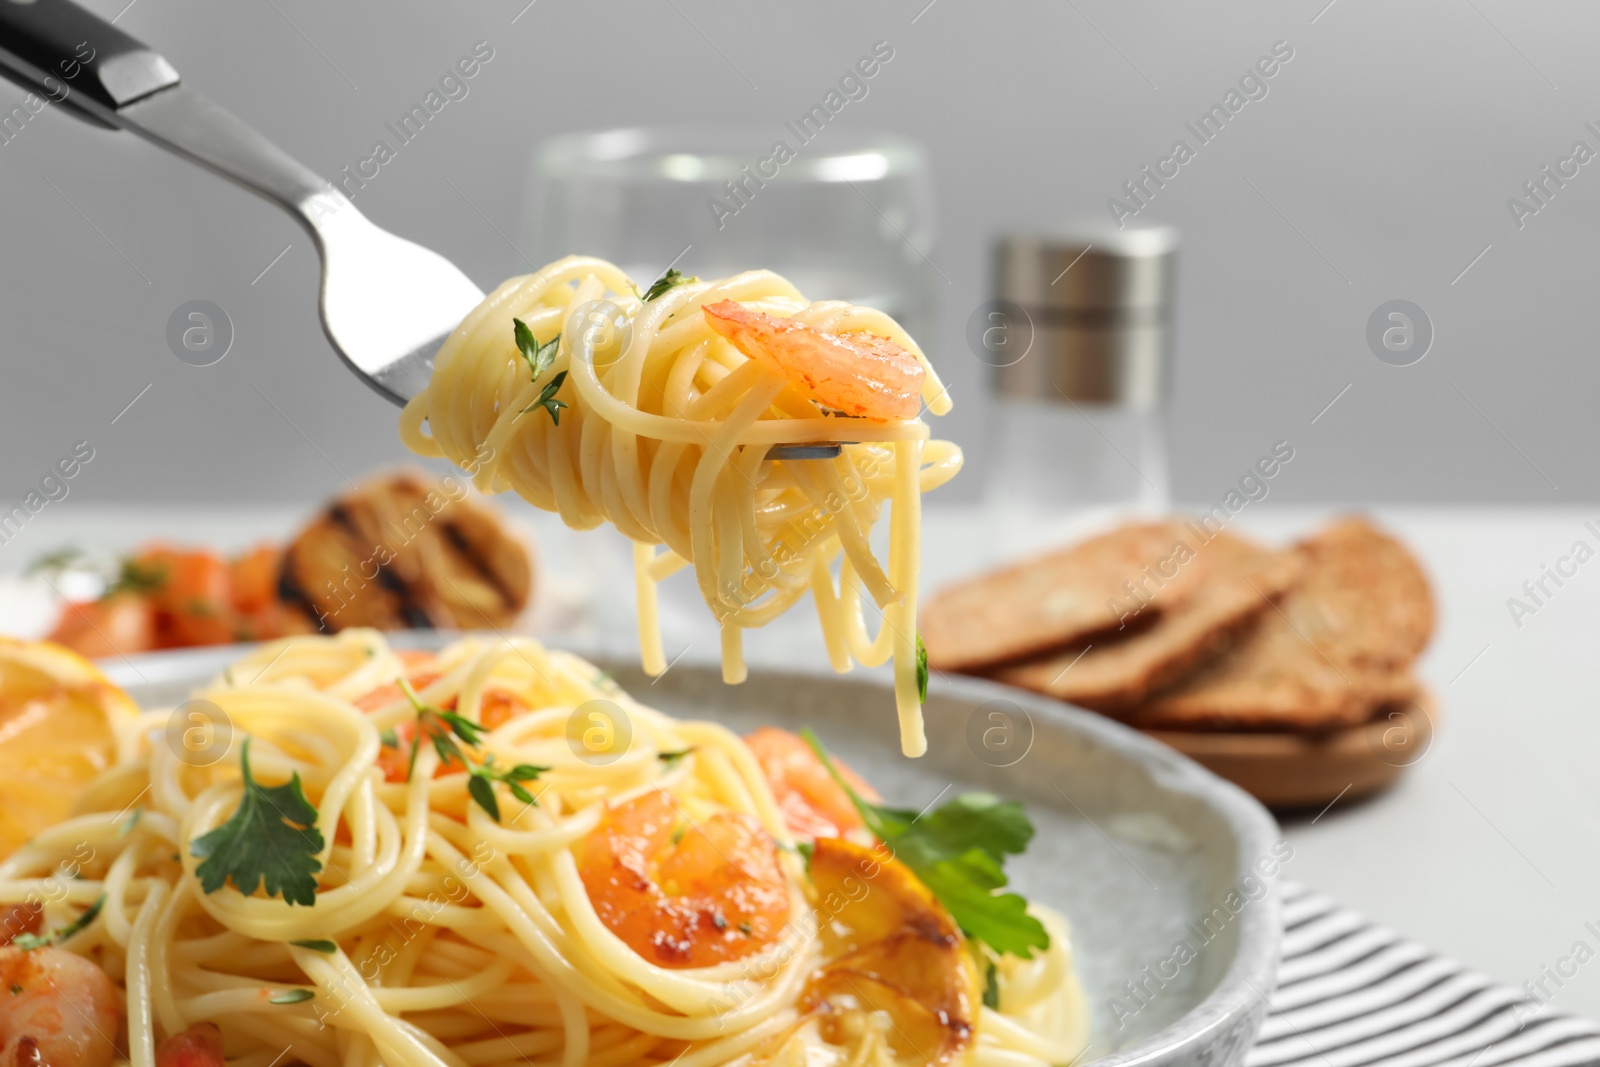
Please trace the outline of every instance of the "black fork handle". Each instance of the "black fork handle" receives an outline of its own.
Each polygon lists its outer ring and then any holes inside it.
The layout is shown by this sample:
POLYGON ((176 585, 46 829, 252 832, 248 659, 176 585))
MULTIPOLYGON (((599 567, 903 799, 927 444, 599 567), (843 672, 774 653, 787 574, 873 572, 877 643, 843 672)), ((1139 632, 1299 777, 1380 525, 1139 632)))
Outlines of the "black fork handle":
MULTIPOLYGON (((0 0, 0 73, 41 94, 75 116, 107 127, 127 129, 166 149, 238 183, 292 212, 318 239, 335 214, 355 226, 360 215, 342 194, 240 119, 180 82, 178 72, 157 52, 70 0, 0 0)), ((0 142, 12 118, 0 110, 0 142)))
POLYGON ((75 116, 115 129, 114 115, 121 108, 180 82, 178 73, 165 58, 115 26, 69 0, 0 0, 0 74, 60 105, 75 116))

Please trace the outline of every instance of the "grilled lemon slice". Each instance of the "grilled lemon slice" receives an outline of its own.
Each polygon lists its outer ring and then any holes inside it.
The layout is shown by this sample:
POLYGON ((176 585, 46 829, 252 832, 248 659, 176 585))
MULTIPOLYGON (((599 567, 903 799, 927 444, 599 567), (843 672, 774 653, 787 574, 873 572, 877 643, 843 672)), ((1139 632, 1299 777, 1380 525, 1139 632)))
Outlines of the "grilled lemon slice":
POLYGON ((130 728, 140 715, 136 704, 88 660, 56 644, 0 637, 0 856, 8 855, 38 832, 66 818, 85 785, 117 760, 121 745, 131 743, 130 728))

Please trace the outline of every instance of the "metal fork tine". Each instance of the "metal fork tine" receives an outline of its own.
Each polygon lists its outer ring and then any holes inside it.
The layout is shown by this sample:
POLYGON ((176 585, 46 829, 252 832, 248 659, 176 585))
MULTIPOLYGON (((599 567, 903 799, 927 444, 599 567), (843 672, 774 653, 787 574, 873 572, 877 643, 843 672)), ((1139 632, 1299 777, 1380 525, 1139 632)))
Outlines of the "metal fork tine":
POLYGON ((766 460, 808 460, 836 458, 842 454, 842 446, 856 442, 814 442, 771 446, 766 455, 766 460))

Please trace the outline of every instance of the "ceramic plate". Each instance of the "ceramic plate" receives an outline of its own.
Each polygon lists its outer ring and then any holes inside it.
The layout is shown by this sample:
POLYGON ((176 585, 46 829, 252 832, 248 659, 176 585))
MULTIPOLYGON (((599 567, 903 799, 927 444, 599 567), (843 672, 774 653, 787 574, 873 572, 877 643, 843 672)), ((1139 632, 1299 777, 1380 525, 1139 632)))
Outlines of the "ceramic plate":
MULTIPOLYGON (((1267 1009, 1281 939, 1274 850, 1281 838, 1270 816, 1247 795, 1182 756, 1106 719, 1000 686, 965 680, 937 682, 926 706, 930 753, 917 761, 900 756, 892 693, 881 678, 755 669, 743 686, 724 686, 716 665, 681 661, 653 683, 632 664, 594 656, 635 698, 678 716, 714 719, 742 732, 764 724, 814 728, 830 750, 845 756, 892 804, 919 809, 954 791, 987 790, 1023 802, 1039 832, 1028 852, 1008 865, 1019 892, 1057 908, 1070 921, 1077 963, 1094 1019, 1086 1061, 1101 1064, 1224 1065, 1241 1062, 1267 1009)), ((172 706, 243 653, 236 647, 151 655, 106 668, 145 707, 172 706)), ((397 643, 437 644, 436 637, 397 643)))

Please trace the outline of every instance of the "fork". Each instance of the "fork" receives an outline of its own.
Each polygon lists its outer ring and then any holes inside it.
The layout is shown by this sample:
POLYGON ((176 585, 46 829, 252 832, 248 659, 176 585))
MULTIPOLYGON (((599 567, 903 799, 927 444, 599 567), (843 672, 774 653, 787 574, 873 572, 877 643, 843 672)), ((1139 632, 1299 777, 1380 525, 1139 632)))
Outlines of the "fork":
POLYGON ((0 72, 76 116, 109 128, 123 128, 239 184, 289 211, 308 232, 321 257, 320 309, 323 326, 333 346, 352 370, 384 397, 401 405, 428 384, 434 352, 453 328, 483 299, 483 292, 446 258, 375 226, 339 190, 203 94, 180 84, 179 74, 166 59, 121 30, 68 0, 0 1, 0 72))
MULTIPOLYGON (((356 375, 389 401, 402 406, 429 383, 435 352, 452 330, 485 296, 459 268, 439 254, 386 231, 368 220, 344 193, 208 97, 182 84, 178 73, 162 55, 70 0, 0 0, 0 74, 83 120, 110 129, 126 129, 265 198, 289 212, 308 232, 321 258, 320 319, 333 348, 356 375)), ((768 459, 826 458, 840 454, 836 443, 774 445, 768 459)))

